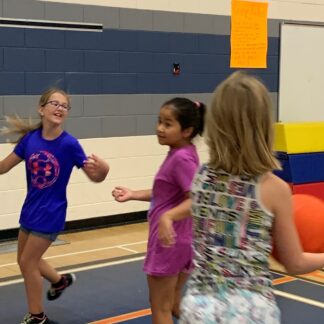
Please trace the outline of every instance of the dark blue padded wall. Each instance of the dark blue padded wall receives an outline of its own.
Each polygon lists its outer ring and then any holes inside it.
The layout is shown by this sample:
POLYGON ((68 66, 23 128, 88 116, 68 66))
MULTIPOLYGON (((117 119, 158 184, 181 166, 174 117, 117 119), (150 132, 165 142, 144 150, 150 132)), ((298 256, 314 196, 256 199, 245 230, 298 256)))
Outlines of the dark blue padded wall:
MULTIPOLYGON (((117 94, 202 93, 209 93, 213 91, 216 85, 235 70, 229 68, 230 50, 230 39, 228 35, 215 35, 207 34, 106 29, 101 32, 64 31, 56 30, 12 28, 0 28, 0 95, 37 95, 50 86, 58 86, 62 87, 72 94, 117 94), (181 74, 177 76, 172 75, 172 63, 179 63, 181 67, 181 74)), ((271 92, 278 92, 278 71, 279 37, 269 37, 268 62, 268 69, 248 70, 260 77, 266 84, 271 92)))
POLYGON ((277 170, 273 172, 287 182, 293 184, 297 184, 316 183, 324 181, 324 153, 322 152, 303 153, 295 154, 288 154, 284 152, 277 152, 277 157, 281 164, 283 170, 277 170))

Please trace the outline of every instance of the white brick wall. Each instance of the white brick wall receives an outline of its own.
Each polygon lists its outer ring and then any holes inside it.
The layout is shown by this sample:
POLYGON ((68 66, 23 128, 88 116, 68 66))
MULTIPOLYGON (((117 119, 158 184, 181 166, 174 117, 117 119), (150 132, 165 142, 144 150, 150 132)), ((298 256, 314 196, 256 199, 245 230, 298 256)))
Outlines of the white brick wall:
MULTIPOLYGON (((87 155, 93 153, 102 157, 109 163, 111 170, 106 180, 99 184, 90 182, 85 175, 82 170, 74 169, 70 181, 68 188, 68 201, 69 205, 68 209, 67 220, 77 220, 95 217, 126 213, 144 210, 148 210, 148 203, 144 202, 129 202, 121 204, 114 201, 111 195, 112 189, 117 185, 121 185, 136 189, 143 189, 150 188, 155 174, 166 155, 167 148, 158 144, 155 136, 140 136, 136 137, 125 137, 103 138, 79 140, 87 155)), ((14 228, 18 227, 18 222, 20 210, 24 200, 26 192, 25 168, 22 162, 8 173, 0 176, 0 230, 14 228)), ((0 144, 0 159, 2 159, 13 150, 13 146, 9 144, 0 144)), ((207 155, 206 148, 201 140, 198 144, 201 159, 205 160, 207 155)))

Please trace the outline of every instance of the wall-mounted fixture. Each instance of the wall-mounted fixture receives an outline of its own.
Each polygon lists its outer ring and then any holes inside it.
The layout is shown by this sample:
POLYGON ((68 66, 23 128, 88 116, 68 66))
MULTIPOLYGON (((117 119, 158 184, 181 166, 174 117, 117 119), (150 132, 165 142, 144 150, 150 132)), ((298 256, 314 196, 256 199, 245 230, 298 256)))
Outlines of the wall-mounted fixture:
POLYGON ((180 64, 178 63, 173 63, 173 75, 179 75, 180 73, 180 64))

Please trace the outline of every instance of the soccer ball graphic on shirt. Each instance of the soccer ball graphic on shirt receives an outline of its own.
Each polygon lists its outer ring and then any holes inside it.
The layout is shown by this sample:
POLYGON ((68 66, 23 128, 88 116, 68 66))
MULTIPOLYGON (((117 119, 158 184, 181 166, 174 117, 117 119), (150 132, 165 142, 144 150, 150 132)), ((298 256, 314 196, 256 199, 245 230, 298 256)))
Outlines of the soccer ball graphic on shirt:
POLYGON ((31 155, 28 161, 28 169, 31 175, 31 182, 32 186, 36 187, 39 189, 43 189, 52 185, 57 179, 60 171, 60 167, 58 162, 54 155, 46 151, 40 151, 31 155))

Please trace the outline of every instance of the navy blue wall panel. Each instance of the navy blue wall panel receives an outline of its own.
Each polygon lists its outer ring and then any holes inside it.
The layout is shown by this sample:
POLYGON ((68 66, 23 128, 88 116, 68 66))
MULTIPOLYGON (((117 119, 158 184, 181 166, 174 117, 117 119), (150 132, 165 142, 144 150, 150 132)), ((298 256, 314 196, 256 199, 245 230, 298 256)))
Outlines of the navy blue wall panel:
POLYGON ((171 93, 170 91, 170 87, 169 80, 171 79, 167 73, 161 73, 157 74, 151 73, 145 73, 147 74, 141 73, 143 74, 138 74, 138 92, 141 93, 171 93))
MULTIPOLYGON (((146 94, 169 93, 209 93, 213 91, 217 84, 235 70, 229 68, 230 54, 230 37, 226 35, 217 35, 205 34, 106 29, 102 32, 91 32, 36 29, 6 28, 0 28, 0 77, 6 81, 6 85, 0 85, 0 93, 4 95, 25 95, 38 94, 50 86, 61 86, 72 94, 131 94, 142 93, 146 94), (181 73, 178 77, 172 74, 173 63, 180 63, 181 73)), ((278 66, 279 43, 278 38, 269 37, 268 68, 249 70, 262 78, 271 92, 278 92, 278 66)))
POLYGON ((3 69, 4 59, 4 49, 2 48, 0 48, 0 71, 4 70, 3 69))
MULTIPOLYGON (((119 69, 121 73, 152 73, 153 69, 153 56, 154 54, 147 52, 122 52, 124 53, 120 53, 120 64, 119 69)), ((168 69, 169 71, 170 69, 170 65, 168 69)))
POLYGON ((25 71, 32 72, 45 72, 45 54, 44 56, 45 51, 43 49, 25 48, 20 48, 8 47, 4 48, 4 52, 3 67, 4 71, 11 72, 21 72, 25 71))
POLYGON ((96 50, 100 49, 100 47, 102 43, 102 33, 100 32, 91 32, 71 31, 67 31, 65 32, 61 32, 65 34, 65 47, 69 49, 91 49, 96 50))
MULTIPOLYGON (((42 72, 32 73, 28 72, 26 73, 25 74, 25 94, 32 95, 36 95, 41 93, 47 88, 51 86, 54 87, 65 88, 65 77, 64 73, 58 73, 42 72)), ((17 93, 20 94, 22 93, 17 93)))
POLYGON ((180 54, 160 53, 153 53, 153 63, 152 72, 155 73, 166 73, 166 72, 171 70, 173 63, 181 63, 182 72, 183 71, 188 71, 189 67, 185 67, 184 56, 180 54))
POLYGON ((102 75, 97 73, 71 73, 69 72, 65 74, 65 87, 68 92, 72 94, 97 94, 102 93, 102 75))
POLYGON ((215 37, 214 35, 206 34, 201 34, 203 35, 198 35, 198 43, 199 49, 201 53, 210 53, 229 54, 230 52, 230 47, 229 36, 227 35, 220 35, 217 37, 217 41, 215 41, 215 37))
POLYGON ((25 44, 25 36, 24 29, 16 28, 0 28, 0 46, 8 46, 23 47, 25 44))
MULTIPOLYGON (((184 93, 188 92, 189 89, 192 88, 193 82, 193 77, 187 74, 179 74, 181 75, 175 77, 171 77, 167 74, 168 80, 167 79, 168 89, 168 93, 175 93, 173 94, 180 93, 184 93)), ((195 91, 191 91, 196 93, 199 86, 200 85, 197 85, 197 88, 195 85, 195 91)))
POLYGON ((268 37, 268 55, 274 55, 279 56, 279 43, 280 41, 278 37, 268 37))
POLYGON ((133 39, 136 40, 138 44, 132 44, 132 46, 136 49, 141 52, 155 52, 162 53, 167 52, 168 47, 169 35, 168 33, 162 32, 147 32, 139 31, 137 34, 137 38, 133 39))
POLYGON ((167 52, 174 53, 197 53, 199 52, 198 43, 198 36, 197 34, 177 33, 170 33, 169 36, 167 52))
MULTIPOLYGON (((13 30, 18 30, 22 31, 22 34, 25 30, 25 40, 26 38, 25 45, 27 47, 50 48, 55 48, 64 49, 65 45, 65 42, 64 31, 56 30, 34 29, 20 29, 18 28, 14 29, 13 27, 13 30)), ((1 29, 0 32, 1 34, 1 29)))
POLYGON ((120 54, 118 52, 100 51, 85 51, 84 54, 84 70, 87 72, 110 72, 115 73, 120 72, 119 63, 120 54))
MULTIPOLYGON (((138 51, 138 39, 139 35, 144 32, 139 31, 117 30, 105 29, 101 35, 101 42, 100 47, 102 50, 123 51, 138 51)), ((156 42, 159 42, 159 37, 156 35, 156 42)), ((161 34, 162 33, 158 33, 152 32, 152 34, 161 34)))
MULTIPOLYGON (((124 94, 138 93, 137 84, 137 74, 133 73, 126 73, 122 74, 120 73, 118 74, 103 74, 102 77, 102 89, 103 93, 110 94, 121 94, 126 93, 124 94)), ((145 93, 144 91, 140 93, 145 93)))
POLYGON ((5 72, 1 72, 0 75, 0 95, 13 95, 18 93, 21 94, 25 93, 25 89, 24 74, 23 72, 13 72, 9 73, 5 72))
POLYGON ((84 62, 84 52, 80 50, 53 49, 49 49, 45 51, 46 61, 46 72, 83 72, 85 63, 84 62))

